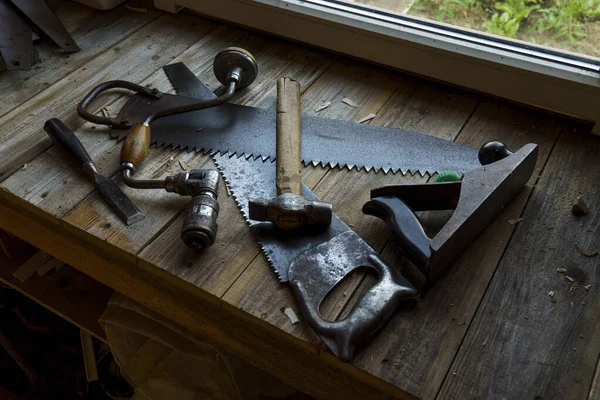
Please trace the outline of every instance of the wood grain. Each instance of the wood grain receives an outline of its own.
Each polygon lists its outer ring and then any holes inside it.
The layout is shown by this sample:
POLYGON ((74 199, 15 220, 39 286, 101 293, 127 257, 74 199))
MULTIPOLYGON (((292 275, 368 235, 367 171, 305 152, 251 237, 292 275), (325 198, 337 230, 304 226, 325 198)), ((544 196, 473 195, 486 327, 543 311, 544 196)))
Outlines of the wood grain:
POLYGON ((80 328, 101 340, 106 341, 105 334, 98 321, 114 291, 86 275, 72 268, 62 268, 56 272, 49 272, 43 276, 33 275, 26 282, 22 282, 13 276, 13 272, 20 267, 0 253, 0 281, 25 295, 80 328))
MULTIPOLYGON (((130 227, 124 227, 112 213, 108 213, 104 204, 99 201, 98 195, 94 194, 83 201, 63 218, 67 221, 112 243, 135 254, 155 236, 163 230, 176 218, 189 202, 189 198, 167 193, 160 190, 139 190, 123 187, 124 191, 136 205, 146 212, 146 218, 130 227)), ((184 161, 186 165, 195 168, 214 167, 208 156, 191 152, 182 153, 166 149, 154 149, 136 173, 137 177, 148 177, 154 179, 161 179, 168 175, 180 172, 179 160, 184 161)), ((310 58, 312 67, 306 67, 298 77, 300 81, 310 81, 314 75, 322 73, 323 62, 319 55, 314 58, 310 58)), ((256 85, 262 86, 262 91, 277 91, 270 81, 263 80, 256 85)), ((257 61, 261 60, 261 51, 266 49, 255 48, 257 55, 257 61)), ((219 222, 222 225, 229 225, 222 217, 219 222)), ((189 257, 189 251, 181 251, 184 256, 189 257)), ((255 44, 265 45, 265 41, 259 40, 255 44)), ((293 57, 294 52, 288 52, 289 57, 293 57)), ((225 192, 223 187, 220 192, 225 192)), ((179 232, 176 239, 179 240, 179 232)), ((178 220, 178 227, 181 226, 178 220)))
POLYGON ((328 354, 317 354, 300 341, 264 323, 181 279, 138 260, 114 246, 105 247, 98 238, 72 227, 58 223, 53 219, 40 218, 32 207, 21 208, 13 203, 10 208, 0 201, 0 227, 11 226, 14 234, 71 265, 77 265, 79 270, 164 316, 206 338, 207 342, 231 352, 296 387, 303 387, 305 392, 319 398, 334 399, 346 399, 352 396, 368 399, 385 399, 389 398, 412 399, 407 393, 334 358, 328 354))
MULTIPOLYGON (((596 302, 586 303, 583 310, 554 312, 565 320, 556 322, 558 337, 554 337, 545 322, 528 322, 519 315, 531 297, 535 306, 546 304, 532 294, 527 276, 542 283, 554 282, 536 272, 523 277, 508 268, 522 260, 528 273, 535 269, 533 256, 547 242, 543 222, 553 226, 550 243, 574 233, 555 215, 561 215, 549 196, 557 197, 564 188, 569 194, 595 187, 593 181, 576 175, 586 161, 576 159, 575 153, 590 143, 581 138, 571 144, 566 131, 553 152, 547 171, 542 168, 564 124, 553 124, 550 117, 492 101, 480 102, 476 96, 260 35, 194 18, 161 16, 136 31, 110 26, 122 39, 106 38, 115 45, 69 73, 61 63, 56 83, 0 118, 0 171, 5 173, 0 192, 0 225, 64 261, 248 361, 315 396, 325 398, 408 398, 410 394, 433 399, 444 382, 441 397, 465 397, 503 393, 511 399, 510 385, 526 392, 517 357, 531 349, 549 362, 524 368, 544 397, 582 397, 590 387, 599 352, 591 317, 598 314, 596 302), (314 334, 302 323, 292 326, 280 307, 296 305, 287 286, 277 283, 227 191, 222 190, 219 240, 202 256, 187 250, 178 238, 185 199, 162 192, 129 190, 129 194, 149 216, 137 232, 123 227, 92 191, 93 187, 62 158, 54 147, 48 148, 41 126, 48 115, 63 115, 106 175, 116 172, 120 145, 106 139, 105 129, 84 123, 73 115, 74 104, 97 82, 121 77, 171 92, 170 84, 159 67, 170 60, 184 62, 214 90, 220 86, 211 72, 214 53, 230 44, 246 47, 259 58, 259 76, 255 84, 234 96, 235 103, 274 108, 276 79, 289 74, 302 82, 302 112, 325 117, 356 121, 371 113, 378 115, 371 123, 424 132, 477 147, 487 139, 503 139, 513 148, 534 140, 542 146, 535 178, 414 309, 401 309, 380 335, 365 346, 353 364, 342 364, 323 348, 314 334), (591 353, 569 352, 567 344, 578 333, 591 353), (486 351, 476 345, 487 331, 494 330, 486 351), (505 221, 530 214, 531 218, 514 227, 505 221), (523 210, 542 171, 541 180, 524 215, 523 210), (518 345, 501 334, 515 332, 518 345), (6 178, 27 160, 27 167, 6 178), (357 104, 356 108, 342 102, 345 97, 357 104), (332 105, 318 112, 314 111, 328 101, 332 105), (550 171, 564 179, 555 183, 550 171), (560 377, 557 370, 574 367, 560 377), (547 193, 536 195, 544 183, 547 193), (543 342, 558 355, 550 355, 543 342), (571 379, 581 375, 581 383, 571 379), (476 372, 477 362, 484 368, 476 372)), ((370 188, 388 183, 423 182, 427 177, 405 177, 308 166, 303 171, 303 181, 326 201, 331 201, 339 215, 393 265, 406 265, 381 222, 359 212, 370 188)), ((206 156, 153 148, 138 175, 157 178, 181 170, 180 158, 191 167, 213 166, 206 156)), ((360 274, 346 281, 320 311, 332 318, 341 318, 371 281, 360 274)), ((596 205, 576 237, 586 249, 598 242, 596 205)), ((121 94, 110 94, 94 106, 109 105, 116 111, 126 100, 121 94)), ((546 252, 575 260, 580 253, 559 246, 546 252)), ((569 294, 556 290, 559 301, 584 293, 581 286, 569 294)), ((429 226, 444 220, 428 213, 423 219, 429 226)), ((587 149, 588 159, 597 149, 596 144, 587 149)), ((79 24, 76 14, 70 23, 79 24)), ((557 316, 547 317, 553 325, 557 316)), ((592 160, 588 166, 598 169, 592 160)))
MULTIPOLYGON (((391 321, 387 328, 395 334, 376 338, 356 361, 358 365, 406 388, 415 395, 425 399, 434 398, 448 372, 451 363, 514 229, 507 221, 519 217, 560 130, 561 124, 549 122, 547 117, 495 102, 482 102, 458 137, 457 142, 476 147, 492 139, 502 140, 513 150, 531 141, 540 144, 540 153, 536 169, 528 187, 509 205, 430 291, 423 296, 415 309, 401 310, 391 321)), ((391 241, 382 254, 383 259, 401 261, 402 269, 406 264, 395 243, 391 241)), ((437 214, 421 216, 425 226, 440 225, 436 220, 437 214)), ((359 293, 365 290, 364 284, 359 293)))
MULTIPOLYGON (((29 202, 54 215, 62 217, 92 192, 93 188, 84 175, 77 173, 72 164, 56 146, 52 146, 21 170, 19 170, 0 184, 3 189, 21 197, 29 202)), ((212 72, 212 59, 221 48, 240 42, 247 48, 256 53, 267 47, 267 42, 264 36, 245 34, 239 30, 221 26, 176 57, 173 62, 181 61, 190 66, 202 81, 216 81, 212 72)), ((109 128, 85 122, 80 128, 73 130, 95 162, 99 170, 105 175, 109 176, 115 173, 118 169, 121 144, 107 139, 109 128)), ((143 85, 150 84, 165 92, 173 92, 173 88, 162 70, 157 70, 150 76, 139 83, 143 85)), ((102 98, 103 102, 97 101, 97 108, 111 106, 113 110, 119 110, 129 97, 113 94, 102 98)), ((161 150, 150 150, 158 154, 161 150)), ((147 161, 144 166, 151 164, 147 161)), ((148 166, 144 168, 156 168, 148 166)))
POLYGON ((147 13, 137 13, 123 6, 118 7, 107 12, 99 13, 88 7, 78 4, 65 4, 65 2, 53 1, 48 3, 82 51, 74 53, 64 53, 54 44, 42 40, 34 46, 40 55, 40 63, 36 65, 29 71, 1 71, 0 76, 0 92, 3 100, 0 104, 0 117, 29 99, 48 88, 77 69, 82 68, 100 54, 118 42, 123 38, 132 34, 158 17, 162 12, 150 7, 147 13))
POLYGON ((600 292, 597 286, 599 263, 597 257, 586 257, 577 250, 576 245, 588 250, 596 250, 600 241, 600 192, 597 183, 600 178, 600 139, 586 133, 573 134, 565 130, 561 134, 541 178, 536 186, 508 247, 499 265, 465 339, 451 368, 453 375, 447 378, 438 397, 442 399, 471 397, 482 398, 560 398, 571 399, 584 398, 588 395, 600 349, 598 317, 600 310, 600 292), (587 217, 579 218, 571 214, 571 206, 578 196, 583 196, 589 200, 590 213, 587 217), (564 268, 567 272, 561 273, 558 268, 564 268))
POLYGON ((0 133, 0 178, 15 170, 50 146, 51 141, 42 128, 43 123, 49 116, 63 119, 66 125, 73 128, 80 125, 81 121, 75 112, 76 105, 88 91, 101 82, 113 79, 122 79, 140 81, 156 70, 162 65, 178 55, 216 27, 214 23, 196 19, 163 15, 101 54, 92 61, 63 78, 52 86, 0 118, 0 125, 4 127, 0 133))
MULTIPOLYGON (((379 114, 371 123, 406 128, 397 122, 395 126, 393 118, 402 113, 407 121, 418 119, 420 128, 431 134, 447 135, 449 130, 453 128, 455 137, 471 114, 477 103, 476 98, 457 92, 453 101, 456 120, 447 119, 447 112, 443 109, 450 106, 438 100, 444 93, 433 85, 423 85, 420 91, 413 90, 418 81, 408 79, 403 81, 390 99, 383 102, 377 107, 366 101, 358 92, 342 93, 331 101, 327 95, 319 95, 321 101, 330 101, 333 105, 347 97, 379 114), (408 102, 405 97, 412 97, 414 101, 414 113, 401 107, 408 102), (426 100, 428 96, 437 99, 438 103, 429 109, 426 100)), ((400 182, 418 182, 427 179, 417 176, 389 175, 332 169, 315 187, 314 191, 322 200, 333 204, 335 213, 354 230, 377 251, 381 250, 389 238, 388 234, 382 234, 382 223, 370 217, 363 215, 361 211, 362 204, 368 199, 370 188, 400 182)), ((295 310, 295 302, 287 286, 278 283, 272 276, 272 272, 262 255, 252 262, 223 298, 253 315, 258 316, 280 328, 319 346, 320 342, 305 324, 292 325, 280 309, 284 307, 291 307, 295 310)), ((357 285, 363 280, 365 274, 358 274, 342 283, 335 296, 321 307, 321 311, 325 317, 335 318, 349 299, 357 285)), ((339 90, 324 79, 331 75, 331 81, 337 82, 348 89, 356 88, 361 81, 357 73, 345 75, 343 71, 356 71, 356 69, 342 66, 329 71, 323 78, 323 86, 335 93, 339 90), (349 80, 355 82, 352 86, 348 85, 349 80)), ((377 69, 369 70, 364 68, 360 76, 366 78, 361 86, 380 85, 385 84, 382 74, 372 81, 377 69)), ((365 115, 366 110, 354 110, 355 115, 365 115)), ((323 110, 335 113, 340 111, 327 109, 323 110)), ((320 81, 316 81, 315 87, 320 86, 320 81)), ((372 89, 364 90, 368 94, 372 89)))

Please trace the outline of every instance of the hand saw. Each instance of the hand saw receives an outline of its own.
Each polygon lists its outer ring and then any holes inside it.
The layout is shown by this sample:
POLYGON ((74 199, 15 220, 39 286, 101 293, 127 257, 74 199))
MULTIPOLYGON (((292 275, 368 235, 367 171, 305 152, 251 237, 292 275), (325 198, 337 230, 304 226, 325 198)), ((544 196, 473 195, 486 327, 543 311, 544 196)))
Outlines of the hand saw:
MULTIPOLYGON (((249 220, 248 201, 257 199, 275 197, 276 193, 276 164, 270 161, 248 160, 243 157, 215 154, 213 158, 245 219, 261 246, 263 252, 281 282, 289 282, 291 286, 303 316, 332 352, 340 359, 346 361, 351 359, 356 345, 379 329, 390 317, 401 300, 417 298, 418 292, 408 280, 388 267, 371 247, 334 214, 329 228, 315 235, 295 234, 287 231, 285 235, 270 223, 249 220), (365 293, 345 318, 339 321, 326 321, 319 314, 319 306, 331 290, 349 274, 360 266, 374 269, 379 275, 379 281, 365 293)), ((310 190, 303 185, 302 195, 308 199, 319 200, 310 190)))
MULTIPOLYGON (((302 145, 304 164, 362 169, 389 172, 432 174, 440 171, 449 170, 464 173, 480 166, 477 157, 477 149, 472 148, 434 137, 404 130, 368 125, 303 115, 302 119, 303 133, 302 145)), ((272 134, 274 130, 275 110, 263 109, 227 103, 216 107, 163 118, 152 123, 152 143, 161 146, 200 151, 213 154, 217 152, 271 160, 275 159, 275 145, 272 134)), ((118 129, 112 132, 113 138, 122 139, 129 133, 127 129, 143 121, 146 116, 162 109, 194 103, 200 99, 209 100, 216 97, 182 62, 165 66, 164 71, 179 95, 142 90, 131 96, 115 118, 107 118, 91 114, 84 108, 105 89, 118 87, 133 88, 132 83, 120 81, 105 82, 92 90, 79 105, 78 112, 81 117, 92 122, 108 125, 118 129)))
POLYGON ((9 70, 27 70, 31 69, 32 64, 39 60, 39 56, 33 47, 32 38, 34 34, 33 29, 37 32, 41 31, 49 37, 66 52, 77 52, 79 48, 62 24, 43 0, 0 0, 0 51, 9 70))
POLYGON ((21 18, 17 11, 13 9, 10 5, 3 0, 0 0, 0 51, 9 70, 27 70, 31 68, 33 58, 32 35, 32 29, 21 18))

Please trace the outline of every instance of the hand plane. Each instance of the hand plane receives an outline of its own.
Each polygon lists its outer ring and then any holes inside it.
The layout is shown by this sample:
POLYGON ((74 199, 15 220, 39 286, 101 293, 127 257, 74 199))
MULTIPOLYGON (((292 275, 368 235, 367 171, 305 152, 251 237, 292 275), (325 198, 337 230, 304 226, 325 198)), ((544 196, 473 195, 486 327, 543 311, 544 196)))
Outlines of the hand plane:
POLYGON ((373 189, 371 193, 371 198, 363 207, 363 213, 381 218, 392 232, 394 238, 403 253, 418 269, 415 276, 410 276, 412 283, 422 290, 434 284, 438 279, 496 217, 509 201, 514 198, 529 180, 534 170, 539 147, 535 144, 527 144, 515 153, 510 152, 501 142, 488 142, 480 149, 478 157, 482 166, 464 174, 462 181, 401 185, 391 185, 373 189), (447 210, 455 209, 452 216, 433 238, 427 236, 415 213, 420 211, 447 210))

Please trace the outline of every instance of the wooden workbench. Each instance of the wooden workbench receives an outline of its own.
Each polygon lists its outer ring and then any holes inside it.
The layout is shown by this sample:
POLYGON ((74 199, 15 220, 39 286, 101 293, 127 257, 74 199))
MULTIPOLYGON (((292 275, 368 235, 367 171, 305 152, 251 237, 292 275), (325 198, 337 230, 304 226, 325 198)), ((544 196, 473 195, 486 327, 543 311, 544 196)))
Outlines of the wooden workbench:
MULTIPOLYGON (((573 399, 600 398, 595 372, 600 352, 600 292, 598 284, 600 257, 583 255, 600 249, 600 140, 572 122, 260 34, 192 16, 166 14, 153 9, 141 13, 122 7, 109 12, 98 12, 73 2, 50 3, 83 51, 67 56, 49 46, 42 47, 42 62, 29 72, 0 72, 0 226, 112 288, 123 293, 302 390, 322 399, 438 398, 443 399, 573 399), (108 138, 107 129, 81 120, 75 113, 76 105, 93 86, 106 80, 124 79, 172 92, 161 66, 181 60, 214 90, 219 86, 212 73, 212 59, 219 50, 230 45, 244 47, 256 55, 261 75, 251 87, 235 96, 235 103, 261 107, 275 107, 276 78, 289 75, 302 82, 302 112, 322 117, 356 121, 370 113, 378 114, 370 124, 413 130, 476 147, 491 139, 502 140, 514 149, 533 141, 541 146, 537 168, 529 184, 415 308, 399 310, 381 334, 360 350, 352 363, 339 363, 304 323, 292 325, 281 308, 297 309, 288 287, 276 280, 230 196, 222 189, 218 242, 203 254, 188 250, 178 238, 185 198, 163 192, 123 189, 147 216, 143 221, 126 228, 106 207, 91 185, 53 145, 41 127, 47 118, 58 117, 74 130, 105 175, 116 175, 120 145, 108 138), (588 217, 572 216, 571 203, 583 195, 591 207, 588 217), (316 113, 314 109, 328 100, 332 106, 316 113), (347 96, 360 106, 355 108, 341 102, 347 96)), ((428 181, 425 177, 311 167, 304 170, 304 181, 392 265, 403 261, 382 222, 360 212, 371 188, 385 184, 428 181)), ((209 156, 154 148, 136 176, 157 178, 181 171, 182 165, 198 168, 212 166, 209 156)), ((332 296, 322 310, 330 318, 339 318, 372 278, 357 274, 332 296)), ((95 111, 106 105, 117 111, 127 98, 116 92, 95 103, 95 111)))

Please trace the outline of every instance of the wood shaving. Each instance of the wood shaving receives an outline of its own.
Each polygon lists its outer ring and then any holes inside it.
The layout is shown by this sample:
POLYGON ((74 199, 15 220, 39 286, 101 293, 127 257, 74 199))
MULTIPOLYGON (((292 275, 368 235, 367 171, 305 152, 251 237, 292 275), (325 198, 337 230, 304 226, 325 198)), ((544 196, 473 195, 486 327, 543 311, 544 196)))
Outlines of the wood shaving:
POLYGON ((112 110, 109 105, 104 107, 102 107, 101 111, 104 117, 107 118, 111 118, 112 116, 112 110))
POLYGON ((598 255, 599 253, 598 251, 588 252, 582 248, 582 247, 577 244, 575 244, 576 247, 579 252, 586 257, 594 257, 598 255))
POLYGON ((331 102, 327 102, 323 103, 315 109, 315 112, 318 112, 323 110, 331 106, 331 102))
POLYGON ((559 273, 566 274, 567 272, 568 271, 564 268, 558 268, 557 271, 559 273))
POLYGON ((147 13, 148 11, 148 9, 146 8, 136 7, 128 5, 125 5, 125 7, 131 10, 138 12, 147 13))
POLYGON ((352 107, 356 108, 360 107, 359 105, 352 100, 348 98, 344 98, 343 100, 342 98, 342 102, 352 107))
POLYGON ((179 161, 178 159, 179 164, 182 169, 182 170, 187 171, 189 168, 185 161, 184 161, 180 159, 179 161))
POLYGON ((516 218, 518 219, 514 219, 508 220, 508 224, 512 226, 513 226, 523 221, 523 218, 516 218))
POLYGON ((377 116, 376 114, 372 113, 371 113, 366 116, 362 118, 358 121, 358 123, 362 123, 367 122, 371 120, 377 116))
POLYGON ((289 307, 286 307, 281 309, 284 314, 289 318, 291 324, 294 325, 298 323, 300 321, 299 320, 296 314, 293 309, 289 307))

